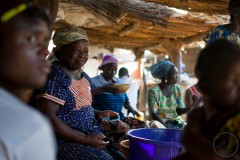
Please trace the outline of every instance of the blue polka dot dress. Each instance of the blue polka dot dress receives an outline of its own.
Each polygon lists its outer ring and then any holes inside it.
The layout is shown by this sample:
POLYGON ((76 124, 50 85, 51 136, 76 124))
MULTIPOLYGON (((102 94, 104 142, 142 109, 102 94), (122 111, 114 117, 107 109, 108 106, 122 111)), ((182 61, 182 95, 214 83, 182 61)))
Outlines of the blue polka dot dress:
MULTIPOLYGON (((51 100, 60 105, 59 110, 57 113, 57 117, 63 121, 66 125, 79 132, 86 134, 103 133, 103 131, 98 122, 95 118, 94 111, 91 105, 92 100, 91 95, 90 79, 86 73, 82 72, 82 78, 78 82, 71 80, 69 76, 64 72, 64 70, 54 63, 51 68, 51 72, 48 77, 46 86, 42 89, 36 92, 36 99, 43 98, 51 100)), ((108 153, 106 149, 100 149, 89 146, 84 145, 65 139, 57 137, 58 156, 57 160, 113 160, 113 157, 108 153)))

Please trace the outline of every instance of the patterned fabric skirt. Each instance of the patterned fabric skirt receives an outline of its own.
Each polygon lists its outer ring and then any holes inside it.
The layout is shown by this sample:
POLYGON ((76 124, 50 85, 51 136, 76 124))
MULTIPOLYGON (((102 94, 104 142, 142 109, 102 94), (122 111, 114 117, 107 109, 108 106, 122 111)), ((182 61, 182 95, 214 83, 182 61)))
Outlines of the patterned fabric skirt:
POLYGON ((57 140, 58 148, 57 160, 114 160, 114 159, 109 153, 106 149, 99 149, 94 147, 83 145, 71 141, 61 140, 57 140))

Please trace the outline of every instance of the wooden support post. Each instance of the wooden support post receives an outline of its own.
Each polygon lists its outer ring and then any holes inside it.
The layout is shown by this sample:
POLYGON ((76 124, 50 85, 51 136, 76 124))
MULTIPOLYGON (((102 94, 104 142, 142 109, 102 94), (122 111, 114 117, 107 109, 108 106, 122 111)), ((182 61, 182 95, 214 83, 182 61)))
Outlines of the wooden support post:
POLYGON ((143 58, 144 51, 136 50, 134 50, 134 53, 136 57, 136 61, 138 62, 139 66, 140 70, 139 68, 140 82, 140 88, 138 100, 138 110, 144 112, 144 114, 147 109, 146 104, 146 95, 147 91, 146 78, 144 74, 143 66, 144 64, 142 61, 142 56, 143 58))

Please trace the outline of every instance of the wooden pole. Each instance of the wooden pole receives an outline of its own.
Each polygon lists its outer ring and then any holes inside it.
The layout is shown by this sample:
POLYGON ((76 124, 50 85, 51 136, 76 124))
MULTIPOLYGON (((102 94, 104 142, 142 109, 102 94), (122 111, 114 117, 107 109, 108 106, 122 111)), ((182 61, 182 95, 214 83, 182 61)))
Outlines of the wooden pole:
POLYGON ((136 61, 138 62, 140 69, 139 68, 140 80, 140 85, 139 85, 140 87, 138 101, 138 110, 144 112, 144 114, 147 109, 146 104, 147 103, 146 100, 147 87, 146 82, 146 78, 144 74, 144 65, 143 67, 144 63, 142 61, 142 56, 143 58, 144 51, 136 50, 134 50, 134 53, 136 57, 136 61))

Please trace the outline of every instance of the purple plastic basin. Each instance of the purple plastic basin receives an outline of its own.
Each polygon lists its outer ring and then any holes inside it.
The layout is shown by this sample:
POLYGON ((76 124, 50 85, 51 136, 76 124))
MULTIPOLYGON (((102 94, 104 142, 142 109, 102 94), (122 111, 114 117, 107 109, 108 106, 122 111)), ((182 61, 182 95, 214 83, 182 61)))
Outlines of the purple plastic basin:
POLYGON ((143 129, 134 129, 127 132, 127 135, 129 139, 130 155, 130 159, 133 160, 170 160, 180 154, 181 151, 183 146, 180 142, 181 134, 181 130, 171 129, 146 128, 141 128, 143 129))

